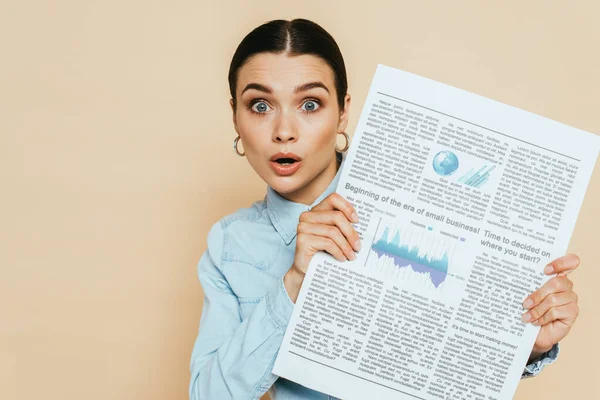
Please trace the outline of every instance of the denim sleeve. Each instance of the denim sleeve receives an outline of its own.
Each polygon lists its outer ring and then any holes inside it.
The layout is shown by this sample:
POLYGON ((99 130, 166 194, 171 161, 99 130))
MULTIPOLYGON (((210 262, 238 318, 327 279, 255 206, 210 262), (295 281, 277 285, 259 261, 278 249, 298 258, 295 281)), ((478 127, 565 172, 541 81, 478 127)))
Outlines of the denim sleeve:
POLYGON ((550 364, 554 362, 557 358, 560 351, 559 345, 557 342, 549 351, 543 354, 540 358, 526 366, 523 373, 521 379, 533 377, 539 374, 545 366, 550 364))
POLYGON ((189 387, 190 400, 221 399, 258 399, 268 390, 278 377, 271 372, 293 309, 293 304, 287 293, 281 278, 257 304, 250 316, 241 320, 238 299, 231 289, 220 268, 223 239, 222 227, 216 223, 208 234, 208 249, 202 256, 198 264, 198 276, 204 292, 204 303, 198 333, 192 353, 190 364, 191 377, 189 387))

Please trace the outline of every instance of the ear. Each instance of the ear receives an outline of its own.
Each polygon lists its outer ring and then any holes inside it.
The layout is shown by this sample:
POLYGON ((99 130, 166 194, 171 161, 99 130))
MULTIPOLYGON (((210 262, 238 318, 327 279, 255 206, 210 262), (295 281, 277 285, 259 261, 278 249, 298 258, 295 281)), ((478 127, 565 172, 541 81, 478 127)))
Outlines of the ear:
POLYGON ((232 119, 235 131, 239 134, 237 122, 236 113, 233 102, 233 98, 231 98, 230 101, 229 101, 232 112, 232 119))
POLYGON ((344 100, 344 108, 340 113, 340 117, 338 125, 338 132, 345 132, 347 128, 349 115, 349 111, 351 103, 351 98, 350 94, 346 93, 344 100))

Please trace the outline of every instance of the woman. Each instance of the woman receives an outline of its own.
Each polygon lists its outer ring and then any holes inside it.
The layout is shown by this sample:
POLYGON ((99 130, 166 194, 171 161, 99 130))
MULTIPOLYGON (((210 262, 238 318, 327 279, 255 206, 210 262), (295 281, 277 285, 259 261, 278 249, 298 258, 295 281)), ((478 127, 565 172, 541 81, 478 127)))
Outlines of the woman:
MULTIPOLYGON (((234 54, 229 71, 229 79, 234 127, 238 135, 234 142, 235 152, 246 157, 254 170, 268 185, 265 198, 222 219, 210 229, 207 248, 198 265, 198 273, 205 295, 199 333, 192 353, 190 399, 256 399, 269 390, 272 399, 327 399, 331 397, 273 375, 271 371, 310 259, 318 251, 326 251, 341 261, 354 258, 360 247, 359 237, 352 224, 359 220, 352 205, 334 192, 348 142, 345 132, 351 99, 348 93, 344 61, 335 40, 318 25, 307 20, 298 19, 291 21, 275 20, 258 27, 245 37, 234 54), (339 136, 343 149, 336 147, 339 136)), ((535 375, 558 355, 557 344, 568 332, 578 314, 577 297, 566 274, 578 267, 579 261, 573 254, 554 260, 545 272, 558 274, 525 300, 523 320, 542 326, 523 377, 535 375)))

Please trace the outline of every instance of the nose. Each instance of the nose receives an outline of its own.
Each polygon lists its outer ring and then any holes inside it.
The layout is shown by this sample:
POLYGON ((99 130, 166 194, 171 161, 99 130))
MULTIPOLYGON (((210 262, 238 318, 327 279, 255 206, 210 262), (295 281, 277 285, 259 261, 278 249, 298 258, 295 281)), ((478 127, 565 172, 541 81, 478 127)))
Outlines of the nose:
POLYGON ((272 140, 279 143, 292 142, 297 141, 298 135, 293 117, 294 116, 287 115, 287 111, 282 111, 277 118, 275 126, 273 131, 272 140))

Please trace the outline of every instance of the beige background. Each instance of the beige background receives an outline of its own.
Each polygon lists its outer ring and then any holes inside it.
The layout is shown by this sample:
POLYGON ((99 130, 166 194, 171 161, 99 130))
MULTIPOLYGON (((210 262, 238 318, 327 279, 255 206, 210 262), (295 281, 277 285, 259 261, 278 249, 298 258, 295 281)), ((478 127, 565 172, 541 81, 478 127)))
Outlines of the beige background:
MULTIPOLYGON (((223 216, 262 197, 266 188, 243 159, 234 155, 231 146, 234 135, 228 103, 227 68, 240 39, 253 28, 270 19, 304 17, 322 24, 338 41, 346 60, 353 103, 349 132, 353 132, 377 62, 397 67, 495 99, 588 131, 600 133, 600 26, 595 19, 600 12, 598 1, 520 1, 474 2, 372 1, 367 2, 193 1, 23 1, 0 1, 0 267, 0 399, 186 399, 189 379, 188 364, 203 301, 195 270, 210 225, 223 216)), ((574 277, 580 298, 581 316, 564 345, 559 362, 545 370, 538 378, 520 383, 516 399, 600 398, 597 380, 600 320, 596 290, 600 274, 597 227, 600 220, 600 172, 597 166, 569 248, 584 260, 574 277)))

